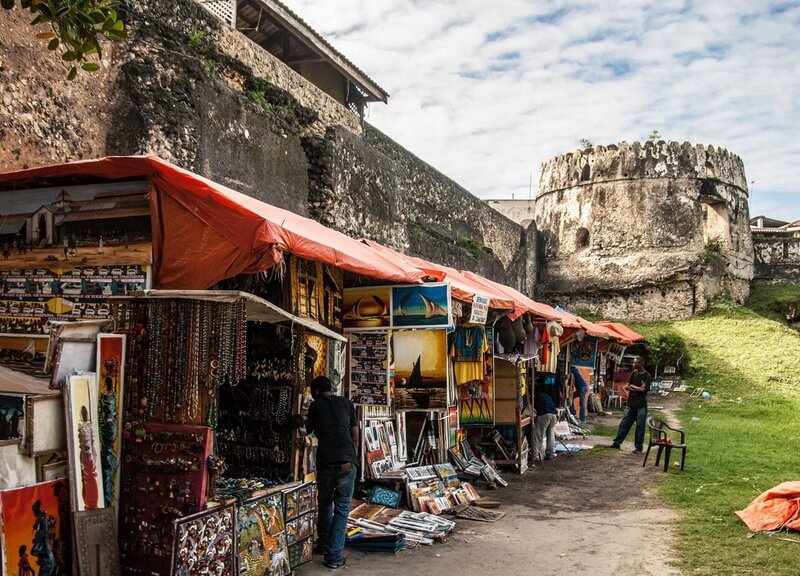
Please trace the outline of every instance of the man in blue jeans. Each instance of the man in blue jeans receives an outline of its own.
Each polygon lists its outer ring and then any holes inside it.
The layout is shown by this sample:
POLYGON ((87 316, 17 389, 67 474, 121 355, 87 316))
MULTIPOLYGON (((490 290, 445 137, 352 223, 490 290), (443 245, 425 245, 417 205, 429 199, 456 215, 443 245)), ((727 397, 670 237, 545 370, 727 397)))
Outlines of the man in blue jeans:
POLYGON ((617 435, 610 447, 618 449, 627 436, 633 424, 636 423, 633 452, 639 454, 643 453, 643 445, 647 421, 647 395, 652 379, 651 375, 644 369, 642 358, 637 356, 633 361, 633 370, 625 387, 628 392, 628 399, 624 415, 620 423, 617 435))
POLYGON ((307 422, 307 433, 316 435, 318 440, 317 457, 317 471, 319 518, 318 527, 319 547, 324 554, 324 564, 333 569, 346 565, 343 554, 347 521, 356 478, 356 449, 358 438, 358 426, 353 403, 348 399, 332 395, 332 386, 328 377, 320 376, 311 381, 311 391, 314 401, 309 408, 307 422))

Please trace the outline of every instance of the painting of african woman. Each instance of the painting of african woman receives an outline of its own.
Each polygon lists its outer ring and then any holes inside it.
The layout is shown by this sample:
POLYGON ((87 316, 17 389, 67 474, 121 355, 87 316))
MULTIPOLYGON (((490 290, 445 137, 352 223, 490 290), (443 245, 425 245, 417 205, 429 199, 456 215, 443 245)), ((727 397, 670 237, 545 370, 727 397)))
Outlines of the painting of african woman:
POLYGON ((62 479, 0 492, 0 507, 2 519, 3 574, 10 576, 57 576, 70 573, 71 568, 70 547, 70 506, 67 480, 62 479))
POLYGON ((71 375, 67 379, 65 390, 65 398, 68 439, 68 451, 70 463, 70 476, 74 509, 79 511, 104 507, 104 501, 98 419, 98 404, 96 374, 71 375))

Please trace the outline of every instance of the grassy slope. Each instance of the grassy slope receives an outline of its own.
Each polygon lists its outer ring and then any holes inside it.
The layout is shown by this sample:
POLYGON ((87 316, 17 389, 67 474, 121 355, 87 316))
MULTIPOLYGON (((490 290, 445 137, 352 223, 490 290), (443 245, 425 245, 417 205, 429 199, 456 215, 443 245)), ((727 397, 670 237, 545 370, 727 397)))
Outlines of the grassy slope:
POLYGON ((677 533, 678 564, 684 574, 733 575, 751 574, 796 575, 800 572, 800 549, 796 543, 778 541, 764 536, 747 539, 748 529, 732 512, 745 507, 760 493, 783 481, 800 480, 800 335, 795 331, 740 307, 682 322, 631 325, 650 339, 663 330, 675 330, 686 339, 693 353, 694 374, 688 379, 690 385, 705 387, 717 397, 711 401, 690 399, 679 415, 687 435, 687 471, 669 473, 661 486, 659 494, 682 514, 677 533))

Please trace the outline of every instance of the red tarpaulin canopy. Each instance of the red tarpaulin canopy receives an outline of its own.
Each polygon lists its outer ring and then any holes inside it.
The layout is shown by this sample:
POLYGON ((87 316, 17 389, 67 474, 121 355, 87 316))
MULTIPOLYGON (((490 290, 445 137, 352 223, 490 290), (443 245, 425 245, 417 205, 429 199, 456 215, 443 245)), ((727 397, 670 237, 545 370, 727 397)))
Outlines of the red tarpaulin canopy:
POLYGON ((463 276, 469 280, 489 290, 497 291, 504 294, 514 302, 514 309, 513 313, 509 314, 509 318, 513 320, 525 313, 529 312, 536 316, 550 320, 561 321, 561 315, 548 305, 536 302, 515 289, 495 282, 469 271, 459 271, 463 276))
POLYGON ((74 177, 113 180, 147 178, 156 190, 150 196, 154 260, 154 283, 156 287, 168 289, 206 289, 221 280, 238 274, 261 272, 281 262, 283 253, 290 253, 300 257, 333 265, 354 273, 393 283, 411 283, 421 281, 427 275, 418 269, 382 256, 362 243, 311 220, 252 198, 173 165, 155 156, 130 156, 81 161, 0 174, 0 186, 7 188, 32 187, 43 181, 49 186, 74 177))
POLYGON ((496 309, 514 309, 514 301, 498 290, 491 290, 487 287, 476 283, 467 278, 461 273, 455 269, 429 262, 423 259, 403 254, 395 251, 370 240, 362 239, 361 241, 376 251, 393 259, 398 259, 425 272, 438 281, 445 281, 450 282, 452 295, 457 299, 466 302, 471 302, 476 294, 488 297, 490 301, 489 306, 496 309))
POLYGON ((616 322, 598 322, 599 325, 603 326, 619 335, 618 340, 627 345, 630 345, 634 343, 643 341, 646 339, 641 335, 632 330, 623 324, 616 322))

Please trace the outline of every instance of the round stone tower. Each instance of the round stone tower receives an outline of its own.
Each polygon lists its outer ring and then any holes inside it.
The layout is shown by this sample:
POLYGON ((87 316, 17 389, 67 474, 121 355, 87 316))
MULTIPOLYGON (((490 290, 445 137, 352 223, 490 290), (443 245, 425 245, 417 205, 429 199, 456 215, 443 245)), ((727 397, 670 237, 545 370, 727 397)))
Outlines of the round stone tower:
POLYGON ((702 145, 664 141, 592 147, 556 157, 543 164, 535 206, 535 221, 540 234, 540 264, 537 295, 544 300, 576 310, 588 310, 612 318, 649 320, 685 318, 705 310, 711 299, 728 291, 739 303, 747 297, 753 273, 753 248, 749 225, 747 182, 742 159, 726 150, 702 145))

